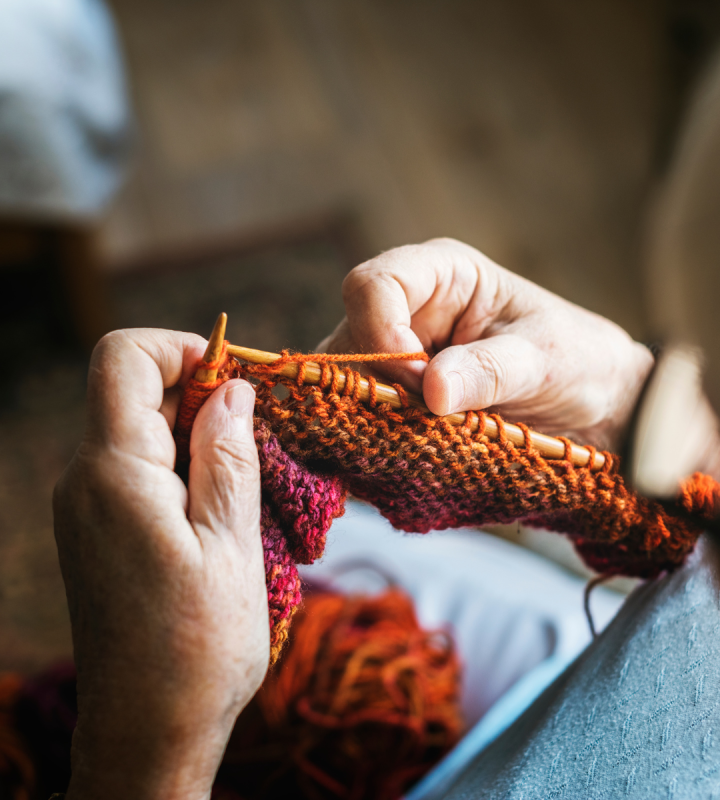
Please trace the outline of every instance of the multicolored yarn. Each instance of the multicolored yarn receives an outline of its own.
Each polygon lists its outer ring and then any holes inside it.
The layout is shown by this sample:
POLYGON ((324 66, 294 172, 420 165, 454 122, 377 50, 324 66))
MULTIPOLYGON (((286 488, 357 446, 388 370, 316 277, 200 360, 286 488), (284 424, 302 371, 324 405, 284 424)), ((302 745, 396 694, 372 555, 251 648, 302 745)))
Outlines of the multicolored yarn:
POLYGON ((334 518, 343 515, 346 493, 337 480, 317 474, 291 458, 281 447, 279 441, 265 421, 256 418, 255 433, 261 470, 262 498, 261 522, 269 606, 271 637, 271 662, 276 660, 287 638, 290 621, 301 600, 300 582, 296 563, 309 564, 322 555, 325 545, 325 538, 334 518))
MULTIPOLYGON (((259 800, 285 796, 294 800, 396 800, 411 782, 429 770, 457 741, 464 727, 460 707, 461 667, 450 635, 443 631, 425 631, 419 626, 411 598, 394 587, 376 596, 349 596, 317 590, 310 593, 296 622, 281 662, 267 676, 262 688, 238 718, 211 794, 214 800, 259 800)), ((61 663, 30 679, 10 673, 0 674, 0 798, 11 800, 42 800, 67 789, 70 778, 72 736, 77 720, 76 672, 73 663, 61 663)))
MULTIPOLYGON (((677 508, 666 508, 629 490, 618 471, 619 460, 607 452, 602 471, 574 466, 569 458, 547 461, 532 445, 526 425, 519 425, 526 435, 525 446, 515 446, 506 436, 502 417, 478 412, 479 428, 472 433, 469 424, 459 427, 409 404, 399 410, 377 401, 374 379, 369 378, 371 397, 367 403, 359 399, 359 373, 327 361, 352 361, 356 356, 292 355, 287 352, 271 366, 243 364, 225 356, 215 385, 188 383, 177 428, 179 465, 188 454, 179 444, 189 436, 190 409, 198 409, 217 384, 239 376, 256 382, 255 424, 263 478, 263 526, 271 610, 272 659, 277 658, 300 595, 295 558, 312 560, 321 554, 325 535, 332 519, 342 514, 346 491, 375 505, 397 529, 414 532, 517 521, 567 534, 589 566, 601 573, 653 577, 682 563, 703 530, 703 521, 713 518, 720 505, 720 486, 706 476, 695 475, 682 490, 677 508), (311 360, 324 365, 320 385, 306 384, 304 363, 311 360), (277 370, 292 362, 300 362, 297 380, 281 376, 277 370), (484 434, 488 415, 496 421, 500 434, 494 442, 484 434), (348 378, 340 391, 338 378, 343 373, 348 378), (283 387, 284 397, 278 396, 277 387, 283 387)), ((415 358, 420 354, 402 354, 399 358, 415 358)))
MULTIPOLYGON (((190 460, 190 439, 194 420, 203 404, 216 388, 230 378, 225 375, 218 375, 217 380, 210 382, 201 382, 193 378, 186 385, 175 424, 174 435, 176 446, 176 465, 187 466, 190 460)), ((227 341, 224 340, 220 355, 216 361, 210 362, 203 362, 202 366, 207 370, 219 369, 227 363, 227 341)))
POLYGON ((349 597, 327 592, 310 593, 294 624, 290 641, 277 668, 270 673, 250 706, 242 714, 229 743, 216 785, 239 791, 245 800, 284 797, 330 800, 337 798, 396 800, 458 741, 464 727, 460 707, 460 665, 450 637, 444 632, 424 631, 418 624, 411 598, 398 589, 392 588, 375 597, 349 597))

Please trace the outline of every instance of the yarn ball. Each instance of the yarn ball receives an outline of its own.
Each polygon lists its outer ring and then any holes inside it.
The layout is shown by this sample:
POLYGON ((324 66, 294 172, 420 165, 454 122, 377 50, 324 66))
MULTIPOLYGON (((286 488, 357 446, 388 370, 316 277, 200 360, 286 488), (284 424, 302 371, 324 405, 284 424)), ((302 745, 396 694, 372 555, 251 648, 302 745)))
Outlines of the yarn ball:
POLYGON ((244 800, 281 797, 304 798, 311 800, 396 800, 457 742, 464 727, 459 703, 461 668, 449 634, 424 630, 419 626, 410 597, 393 587, 377 597, 354 597, 322 592, 308 596, 295 621, 287 649, 249 707, 242 714, 231 738, 216 786, 233 790, 244 800))

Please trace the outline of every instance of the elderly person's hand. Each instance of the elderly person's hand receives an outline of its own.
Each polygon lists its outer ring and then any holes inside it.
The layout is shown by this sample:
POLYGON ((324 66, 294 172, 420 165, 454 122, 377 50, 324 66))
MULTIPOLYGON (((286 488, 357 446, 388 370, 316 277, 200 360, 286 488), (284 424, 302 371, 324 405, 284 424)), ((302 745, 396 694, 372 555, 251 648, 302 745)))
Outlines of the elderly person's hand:
POLYGON ((413 352, 427 348, 437 353, 427 366, 419 361, 378 366, 378 370, 423 394, 428 407, 437 414, 494 407, 510 419, 522 420, 550 434, 565 434, 600 447, 617 448, 653 361, 651 353, 612 322, 568 302, 495 264, 476 250, 455 240, 439 239, 419 245, 397 248, 357 267, 347 276, 343 288, 347 317, 318 349, 333 352, 413 352))
POLYGON ((131 798, 209 798, 212 783, 235 719, 261 683, 267 667, 269 647, 267 603, 259 522, 260 486, 252 419, 255 392, 245 381, 231 381, 218 388, 199 413, 193 429, 188 489, 173 471, 175 452, 172 430, 180 396, 178 387, 189 378, 206 345, 200 337, 164 331, 133 330, 108 334, 95 349, 89 374, 87 430, 83 442, 57 487, 54 501, 57 541, 69 604, 78 674, 79 721, 73 740, 73 773, 67 800, 131 798))

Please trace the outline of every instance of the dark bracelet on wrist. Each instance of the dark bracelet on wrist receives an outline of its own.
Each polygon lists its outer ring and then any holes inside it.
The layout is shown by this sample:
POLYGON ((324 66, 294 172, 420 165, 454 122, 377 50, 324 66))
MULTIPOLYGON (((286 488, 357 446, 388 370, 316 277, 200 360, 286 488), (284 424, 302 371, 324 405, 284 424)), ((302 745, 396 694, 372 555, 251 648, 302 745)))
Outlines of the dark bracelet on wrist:
POLYGON ((656 361, 661 354, 663 350, 663 345, 659 342, 650 342, 652 343, 645 342, 641 342, 651 353, 653 357, 656 361))

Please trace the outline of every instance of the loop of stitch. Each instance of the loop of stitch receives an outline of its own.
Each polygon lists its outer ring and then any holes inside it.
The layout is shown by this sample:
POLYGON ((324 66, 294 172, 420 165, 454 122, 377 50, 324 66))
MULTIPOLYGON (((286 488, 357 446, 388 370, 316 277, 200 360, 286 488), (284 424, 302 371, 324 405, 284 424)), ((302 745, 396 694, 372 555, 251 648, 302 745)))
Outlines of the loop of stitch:
POLYGON ((588 459, 587 466, 592 468, 594 464, 597 452, 597 450, 594 446, 590 445, 585 446, 589 453, 589 457, 588 459))
POLYGON ((345 386, 343 392, 344 396, 352 396, 354 391, 355 382, 355 375, 358 374, 347 366, 343 371, 345 375, 345 386))
POLYGON ((368 376, 367 381, 368 381, 369 397, 369 404, 371 408, 375 408, 377 404, 377 383, 376 379, 372 376, 368 376))
POLYGON ((213 361, 207 362, 202 362, 201 366, 205 369, 211 370, 214 369, 220 369, 225 363, 227 359, 227 350, 229 342, 224 339, 218 358, 213 361))
POLYGON ((532 441, 530 431, 527 425, 523 423, 516 423, 517 427, 519 427, 523 434, 524 438, 524 442, 523 446, 526 450, 530 451, 534 450, 534 445, 532 441))
POLYGON ((573 443, 565 437, 559 435, 558 439, 564 444, 564 459, 572 465, 572 447, 573 443))
POLYGON ((392 383, 391 385, 397 392, 400 400, 404 409, 407 409, 409 406, 409 402, 406 390, 404 388, 401 384, 397 383, 392 383))
POLYGON ((324 363, 322 366, 321 376, 319 385, 321 389, 325 389, 330 381, 331 379, 331 369, 328 364, 324 363))
POLYGON ((504 420, 497 414, 490 414, 489 417, 495 421, 498 429, 498 442, 503 449, 507 449, 509 445, 512 448, 512 443, 508 439, 504 420))
POLYGON ((331 377, 330 390, 331 394, 337 394, 339 386, 340 368, 334 363, 330 364, 331 377))
POLYGON ((473 411, 467 411, 465 414, 465 419, 463 423, 462 427, 466 432, 470 432, 473 420, 476 416, 473 411))

